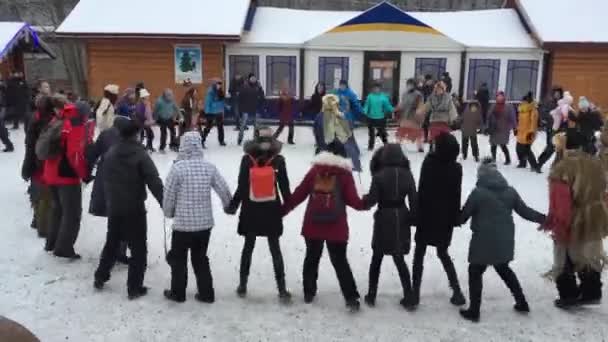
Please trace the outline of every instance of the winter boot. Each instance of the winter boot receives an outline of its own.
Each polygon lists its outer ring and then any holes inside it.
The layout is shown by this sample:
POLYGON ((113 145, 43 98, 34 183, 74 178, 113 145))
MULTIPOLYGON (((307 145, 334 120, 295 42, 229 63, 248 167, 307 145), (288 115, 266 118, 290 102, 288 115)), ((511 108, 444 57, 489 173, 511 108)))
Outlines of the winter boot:
POLYGON ((195 295, 195 299, 198 301, 202 303, 211 304, 215 302, 215 298, 214 294, 208 295, 209 296, 204 296, 199 293, 198 293, 195 295))
POLYGON ((187 298, 179 296, 172 291, 170 290, 164 290, 164 292, 163 293, 165 298, 171 301, 179 303, 183 303, 187 300, 185 299, 187 298))
POLYGON ((601 287, 602 289, 601 274, 598 272, 590 269, 579 273, 579 277, 581 281, 580 290, 579 304, 584 305, 595 305, 600 304, 602 298, 602 294, 601 287))
POLYGON ((94 288, 97 290, 103 290, 105 283, 105 282, 101 280, 95 279, 94 284, 94 288))
POLYGON ((463 294, 460 289, 456 289, 458 290, 454 290, 453 294, 450 300, 450 303, 455 306, 462 306, 466 304, 466 300, 463 294))
POLYGON ((519 313, 526 314, 530 312, 529 304, 524 299, 524 301, 516 303, 514 306, 514 310, 519 313))
POLYGON ((314 301, 315 295, 311 294, 304 294, 304 301, 306 304, 310 304, 314 301))
POLYGON ((245 298, 247 294, 247 285, 242 283, 237 287, 236 294, 241 298, 245 298))
POLYGON ((575 308, 579 305, 579 301, 577 299, 567 298, 566 299, 562 298, 557 298, 554 302, 555 307, 564 310, 569 310, 575 308))
POLYGON ((277 278, 277 284, 279 295, 279 299, 282 304, 290 304, 292 299, 292 297, 291 293, 287 290, 286 286, 285 279, 284 277, 281 277, 277 278))
POLYGON ((358 299, 351 299, 346 302, 346 305, 349 310, 351 313, 355 313, 360 311, 360 303, 358 299))
POLYGON ((465 310, 460 310, 460 314, 463 318, 472 322, 477 323, 480 321, 480 313, 478 312, 474 312, 473 310, 469 309, 465 310))
POLYGON ((140 287, 141 288, 131 290, 130 288, 128 291, 128 299, 132 301, 140 298, 148 294, 148 292, 149 288, 144 286, 140 287))
POLYGON ((376 295, 377 294, 369 292, 364 298, 365 303, 369 306, 371 307, 375 307, 376 301, 376 295))
POLYGON ((527 165, 525 163, 521 162, 517 165, 516 169, 517 168, 519 169, 523 169, 527 168, 527 165))
POLYGON ((6 146, 4 150, 3 151, 3 152, 8 153, 12 152, 14 151, 14 147, 11 143, 11 145, 6 146))

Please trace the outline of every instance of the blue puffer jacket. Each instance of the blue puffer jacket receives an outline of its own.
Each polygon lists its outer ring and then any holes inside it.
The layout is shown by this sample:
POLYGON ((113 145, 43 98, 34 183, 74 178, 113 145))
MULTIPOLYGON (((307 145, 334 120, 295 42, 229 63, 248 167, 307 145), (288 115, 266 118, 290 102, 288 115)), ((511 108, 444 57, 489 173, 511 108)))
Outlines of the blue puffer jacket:
POLYGON ((224 113, 225 107, 225 101, 223 93, 218 91, 215 84, 214 84, 209 87, 205 100, 205 106, 204 111, 206 115, 215 115, 224 113))
POLYGON ((357 117, 363 112, 360 101, 357 95, 349 87, 343 90, 339 88, 335 90, 335 94, 339 97, 340 101, 340 111, 344 113, 346 118, 353 123, 357 117))

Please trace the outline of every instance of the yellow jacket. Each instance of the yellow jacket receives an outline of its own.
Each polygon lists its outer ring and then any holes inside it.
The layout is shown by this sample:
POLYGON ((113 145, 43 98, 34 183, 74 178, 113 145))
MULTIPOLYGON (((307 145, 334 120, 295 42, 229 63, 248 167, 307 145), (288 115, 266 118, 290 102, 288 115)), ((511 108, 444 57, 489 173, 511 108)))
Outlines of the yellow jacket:
POLYGON ((524 102, 519 105, 518 110, 517 142, 520 144, 532 144, 535 138, 537 132, 538 126, 538 122, 539 116, 536 102, 529 103, 524 102))

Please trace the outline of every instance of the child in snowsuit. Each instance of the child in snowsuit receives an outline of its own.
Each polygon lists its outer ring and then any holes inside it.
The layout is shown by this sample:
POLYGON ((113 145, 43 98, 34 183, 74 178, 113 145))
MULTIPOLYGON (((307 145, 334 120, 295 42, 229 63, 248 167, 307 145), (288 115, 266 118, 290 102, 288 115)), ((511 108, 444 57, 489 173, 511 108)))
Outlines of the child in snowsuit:
POLYGON ((352 173, 352 161, 348 159, 344 145, 337 140, 327 145, 326 150, 316 156, 312 167, 282 209, 286 215, 309 197, 303 224, 302 233, 306 243, 306 255, 303 268, 303 282, 305 302, 311 304, 317 292, 318 269, 324 246, 326 245, 340 285, 347 307, 352 311, 358 311, 360 307, 358 289, 347 258, 347 251, 349 232, 346 205, 358 210, 364 210, 365 206, 357 193, 352 173))
POLYGON ((477 186, 470 195, 463 209, 460 219, 462 225, 472 217, 471 229, 473 233, 469 249, 469 279, 470 305, 469 309, 460 311, 461 317, 475 322, 479 321, 482 292, 482 277, 488 266, 493 266, 496 271, 514 296, 516 302, 514 309, 518 312, 525 313, 529 312, 529 307, 519 282, 515 274, 508 265, 514 259, 515 229, 512 214, 513 210, 526 220, 542 224, 545 220, 545 216, 528 207, 521 198, 515 189, 510 186, 498 170, 492 159, 486 159, 479 168, 477 186))
POLYGON ((227 184, 215 166, 204 159, 203 147, 200 135, 196 132, 187 132, 182 138, 178 159, 173 165, 165 183, 163 202, 163 209, 166 217, 174 218, 170 252, 168 258, 171 268, 172 277, 170 290, 165 290, 164 294, 167 299, 178 302, 184 302, 186 298, 187 274, 187 255, 189 250, 191 255, 191 261, 196 277, 198 292, 195 298, 200 302, 211 303, 215 301, 215 296, 212 277, 207 252, 211 231, 214 225, 211 197, 212 188, 221 199, 224 208, 230 204, 231 194, 227 184))
POLYGON ((410 162, 403 153, 399 144, 389 144, 378 150, 373 156, 370 167, 373 176, 371 188, 368 195, 364 196, 364 201, 368 207, 378 204, 378 208, 374 216, 374 231, 372 241, 373 254, 369 274, 369 289, 365 299, 366 303, 371 306, 375 305, 379 278, 382 261, 385 255, 392 256, 398 271, 403 290, 403 298, 400 303, 407 309, 413 308, 412 293, 409 270, 405 262, 404 255, 409 254, 411 241, 411 231, 410 227, 414 221, 417 199, 416 184, 410 169, 410 162), (406 196, 409 203, 409 210, 405 203, 406 196))

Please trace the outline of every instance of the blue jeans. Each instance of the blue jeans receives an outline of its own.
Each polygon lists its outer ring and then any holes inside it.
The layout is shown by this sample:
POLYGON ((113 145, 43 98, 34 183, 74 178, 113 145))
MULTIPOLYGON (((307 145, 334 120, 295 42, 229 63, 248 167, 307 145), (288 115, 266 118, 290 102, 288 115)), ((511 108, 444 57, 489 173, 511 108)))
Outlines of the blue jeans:
MULTIPOLYGON (((244 135, 245 130, 248 129, 248 121, 250 114, 251 113, 242 112, 240 118, 240 126, 238 138, 238 142, 240 143, 243 141, 244 135)), ((255 137, 257 130, 257 126, 258 114, 254 112, 253 119, 254 133, 254 137, 255 137)))

